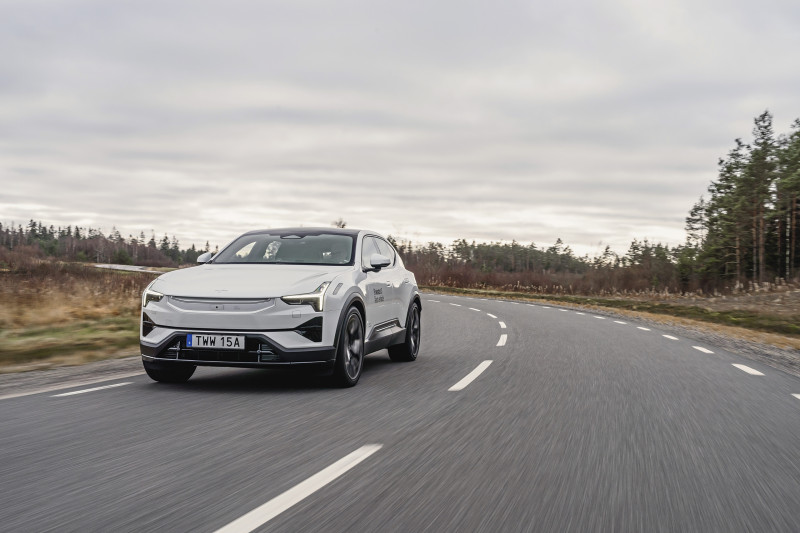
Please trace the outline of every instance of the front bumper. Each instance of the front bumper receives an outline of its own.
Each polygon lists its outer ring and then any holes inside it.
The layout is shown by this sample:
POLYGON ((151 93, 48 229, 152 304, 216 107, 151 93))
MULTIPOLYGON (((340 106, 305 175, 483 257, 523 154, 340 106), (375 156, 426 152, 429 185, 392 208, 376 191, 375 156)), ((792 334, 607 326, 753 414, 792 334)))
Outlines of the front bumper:
POLYGON ((336 350, 334 346, 285 347, 268 336, 269 332, 246 332, 226 331, 220 334, 241 335, 245 336, 245 350, 223 350, 186 348, 186 335, 200 330, 175 330, 157 344, 151 344, 140 341, 140 348, 143 361, 173 363, 179 362, 203 366, 247 367, 251 368, 288 366, 295 365, 309 365, 332 366, 335 360, 336 350))

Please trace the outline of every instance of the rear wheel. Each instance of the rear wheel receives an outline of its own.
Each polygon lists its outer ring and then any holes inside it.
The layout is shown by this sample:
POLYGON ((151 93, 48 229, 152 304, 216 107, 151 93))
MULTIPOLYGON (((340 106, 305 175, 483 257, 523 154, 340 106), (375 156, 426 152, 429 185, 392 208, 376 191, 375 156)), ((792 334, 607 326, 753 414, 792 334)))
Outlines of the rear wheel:
POLYGON ((406 337, 403 343, 388 347, 389 357, 394 361, 403 362, 414 361, 417 357, 419 349, 421 337, 421 327, 420 312, 418 304, 414 302, 409 310, 406 325, 406 337))
POLYGON ((143 365, 149 377, 155 381, 167 383, 183 383, 189 380, 195 371, 196 365, 180 364, 162 364, 143 361, 143 365))
POLYGON ((355 307, 351 307, 345 316, 339 338, 339 344, 334 373, 334 379, 337 384, 346 387, 352 387, 358 382, 361 374, 365 352, 364 341, 364 331, 363 322, 360 312, 355 307))

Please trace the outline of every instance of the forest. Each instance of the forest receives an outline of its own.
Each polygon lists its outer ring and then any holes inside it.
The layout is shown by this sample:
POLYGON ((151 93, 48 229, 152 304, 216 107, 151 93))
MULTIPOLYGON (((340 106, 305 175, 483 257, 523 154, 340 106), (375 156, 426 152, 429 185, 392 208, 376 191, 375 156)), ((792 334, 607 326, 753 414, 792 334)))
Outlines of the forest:
MULTIPOLYGON (((718 177, 708 186, 708 195, 701 197, 689 211, 686 221, 686 242, 673 247, 634 238, 625 254, 620 255, 607 246, 599 256, 578 256, 558 238, 549 247, 517 242, 478 242, 459 239, 449 244, 434 242, 420 244, 395 236, 388 236, 410 270, 414 271, 420 285, 509 290, 549 294, 580 294, 584 295, 726 293, 765 288, 798 281, 798 198, 800 194, 800 119, 794 121, 788 134, 775 135, 772 115, 767 110, 755 118, 750 142, 735 138, 733 147, 718 163, 718 177)), ((174 267, 195 262, 198 255, 209 250, 209 245, 181 249, 176 237, 156 239, 154 231, 148 240, 143 232, 125 238, 114 227, 108 235, 97 229, 76 226, 56 227, 32 220, 25 225, 0 225, 0 248, 59 260, 174 267)), ((341 218, 332 224, 344 226, 341 218)))

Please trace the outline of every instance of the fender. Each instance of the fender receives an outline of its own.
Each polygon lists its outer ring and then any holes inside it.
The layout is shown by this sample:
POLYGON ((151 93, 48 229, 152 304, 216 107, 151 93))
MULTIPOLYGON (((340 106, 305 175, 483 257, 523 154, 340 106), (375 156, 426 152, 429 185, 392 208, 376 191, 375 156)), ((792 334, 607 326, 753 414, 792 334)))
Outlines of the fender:
POLYGON ((348 310, 355 302, 359 302, 362 312, 362 319, 364 322, 364 326, 366 329, 366 306, 363 297, 358 292, 354 292, 347 297, 342 307, 338 321, 333 344, 337 354, 338 354, 339 339, 345 316, 348 310))

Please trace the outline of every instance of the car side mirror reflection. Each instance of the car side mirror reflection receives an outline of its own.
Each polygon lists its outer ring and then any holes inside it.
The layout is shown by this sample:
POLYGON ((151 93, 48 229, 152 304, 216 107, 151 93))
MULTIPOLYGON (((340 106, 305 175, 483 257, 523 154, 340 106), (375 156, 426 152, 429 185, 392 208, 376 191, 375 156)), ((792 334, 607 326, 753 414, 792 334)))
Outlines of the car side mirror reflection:
POLYGON ((376 271, 389 266, 391 263, 391 259, 383 255, 379 254, 372 254, 370 258, 370 264, 372 268, 376 271))
POLYGON ((213 252, 206 252, 197 257, 197 262, 200 263, 205 263, 209 261, 213 256, 213 252))

